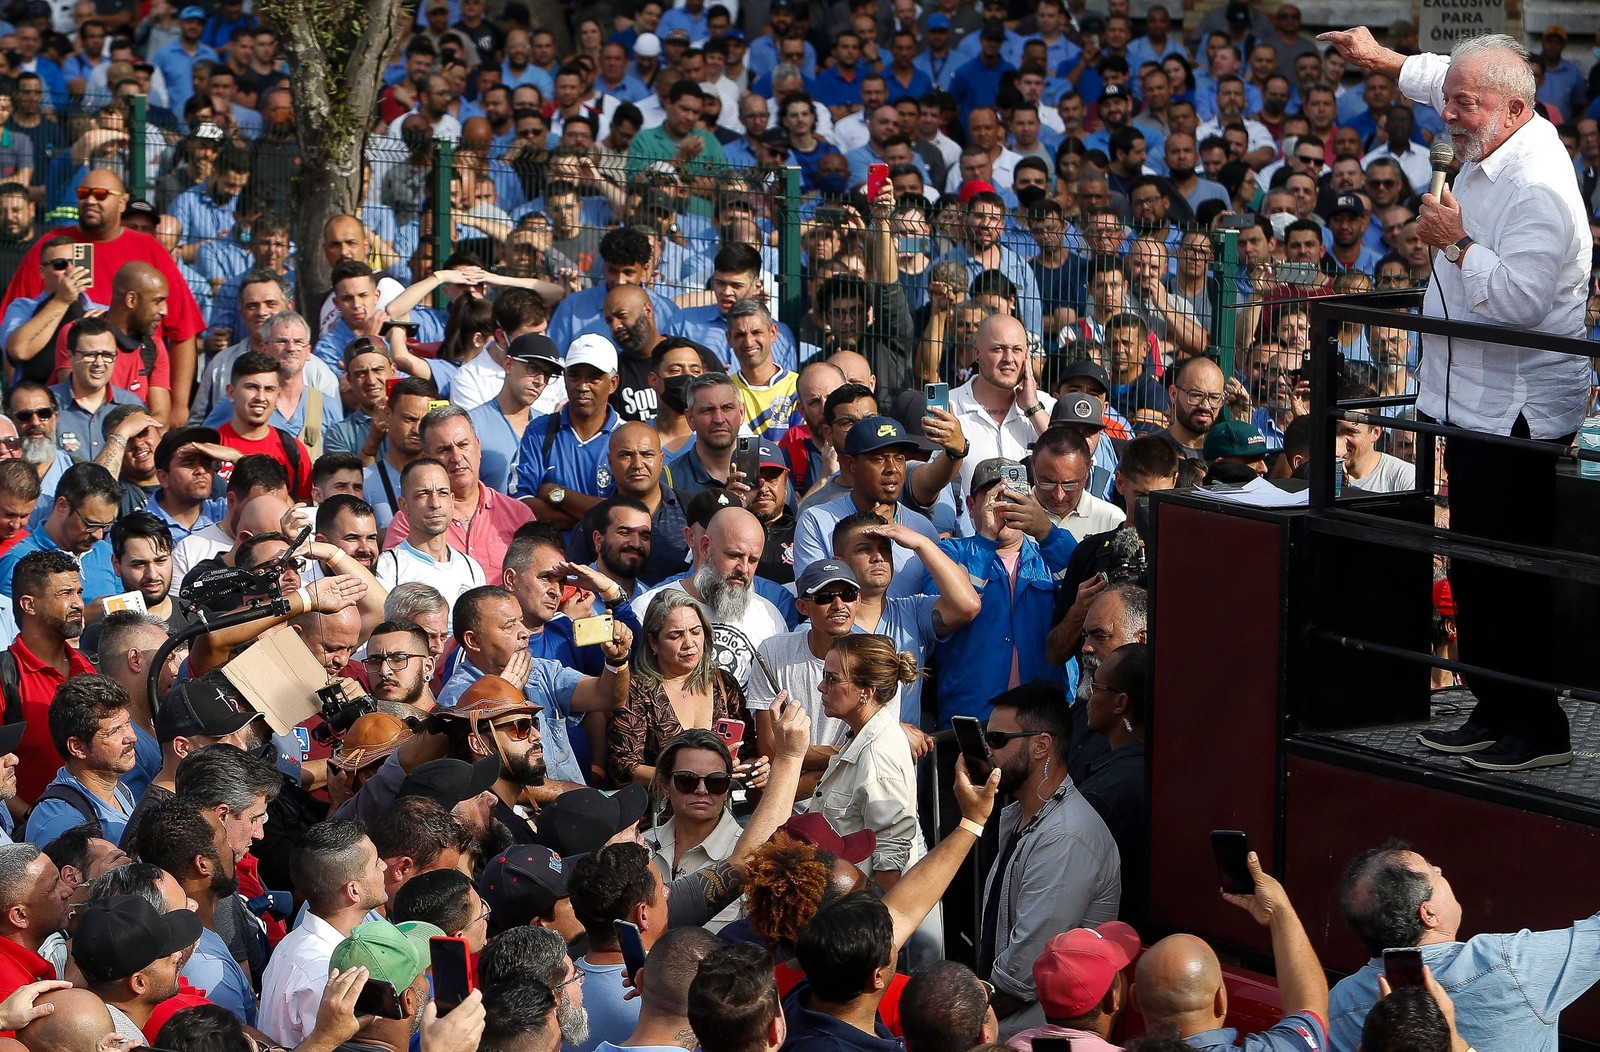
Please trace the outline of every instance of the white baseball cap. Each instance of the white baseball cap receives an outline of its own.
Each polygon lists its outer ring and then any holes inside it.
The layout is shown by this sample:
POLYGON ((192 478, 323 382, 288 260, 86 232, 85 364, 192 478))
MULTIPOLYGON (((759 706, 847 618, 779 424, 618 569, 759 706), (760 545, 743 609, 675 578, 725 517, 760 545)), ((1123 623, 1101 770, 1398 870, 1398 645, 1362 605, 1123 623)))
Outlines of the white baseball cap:
POLYGON ((638 35, 635 42, 634 51, 636 56, 649 58, 661 56, 662 48, 659 37, 653 33, 646 32, 638 35))
POLYGON ((618 353, 612 341, 598 334, 583 334, 569 344, 563 366, 568 370, 578 365, 587 365, 607 374, 615 374, 618 368, 618 353))

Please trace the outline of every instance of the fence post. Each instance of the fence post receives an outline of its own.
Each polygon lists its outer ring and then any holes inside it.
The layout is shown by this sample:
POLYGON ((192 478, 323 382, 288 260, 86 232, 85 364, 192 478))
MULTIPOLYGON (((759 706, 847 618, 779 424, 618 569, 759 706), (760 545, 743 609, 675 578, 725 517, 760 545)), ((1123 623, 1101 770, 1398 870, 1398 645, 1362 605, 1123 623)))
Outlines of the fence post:
POLYGON ((1226 378, 1236 375, 1235 368, 1237 336, 1238 266, 1238 231, 1224 229, 1216 232, 1220 237, 1220 260, 1217 338, 1218 361, 1226 378))
MULTIPOLYGON (((433 207, 433 270, 443 269, 452 251, 454 238, 453 208, 451 197, 451 178, 453 163, 454 143, 444 139, 435 139, 434 183, 432 191, 433 207)), ((444 310, 447 306, 441 286, 433 292, 432 303, 435 309, 444 310)))
POLYGON ((148 117, 148 101, 145 95, 133 95, 132 100, 132 109, 129 120, 129 191, 131 200, 146 200, 148 191, 147 170, 146 137, 148 117))
POLYGON ((785 166, 780 220, 782 227, 780 242, 779 318, 798 337, 801 318, 801 296, 802 288, 799 202, 801 198, 799 166, 785 166))

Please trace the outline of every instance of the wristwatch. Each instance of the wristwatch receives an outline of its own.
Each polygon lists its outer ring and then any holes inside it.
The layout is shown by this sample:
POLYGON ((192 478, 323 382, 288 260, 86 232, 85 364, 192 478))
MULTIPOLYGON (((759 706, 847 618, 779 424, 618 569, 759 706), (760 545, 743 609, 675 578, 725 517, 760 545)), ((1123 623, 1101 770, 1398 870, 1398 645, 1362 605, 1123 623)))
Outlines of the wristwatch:
POLYGON ((564 488, 560 486, 553 486, 551 489, 547 498, 547 503, 553 506, 560 506, 564 501, 567 494, 564 488))
POLYGON ((1443 253, 1448 261, 1452 263, 1457 263, 1470 245, 1474 243, 1470 236, 1464 236, 1454 243, 1443 248, 1443 253))

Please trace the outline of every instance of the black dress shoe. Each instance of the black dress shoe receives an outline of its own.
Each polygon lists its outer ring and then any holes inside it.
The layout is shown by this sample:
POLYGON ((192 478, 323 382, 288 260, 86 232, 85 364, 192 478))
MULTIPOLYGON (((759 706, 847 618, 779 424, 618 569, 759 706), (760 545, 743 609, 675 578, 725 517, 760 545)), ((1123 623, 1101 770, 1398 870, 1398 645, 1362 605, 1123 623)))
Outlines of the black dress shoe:
POLYGON ((1470 720, 1455 730, 1428 730, 1419 734, 1416 739, 1426 747, 1435 751, 1450 754, 1462 754, 1478 752, 1487 749, 1500 739, 1501 733, 1470 720))
POLYGON ((1469 756, 1462 756, 1463 762, 1478 769, 1497 772, 1512 772, 1569 764, 1575 756, 1568 743, 1552 747, 1535 746, 1515 736, 1509 736, 1502 739, 1491 747, 1469 756))

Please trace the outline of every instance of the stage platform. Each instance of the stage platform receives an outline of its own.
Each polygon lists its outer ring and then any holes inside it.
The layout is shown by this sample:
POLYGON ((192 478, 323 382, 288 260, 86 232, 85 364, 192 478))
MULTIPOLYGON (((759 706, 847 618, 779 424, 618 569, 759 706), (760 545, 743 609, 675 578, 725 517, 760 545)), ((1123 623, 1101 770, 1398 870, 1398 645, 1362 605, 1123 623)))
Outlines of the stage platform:
POLYGON ((1516 790, 1543 794, 1600 808, 1600 707, 1586 702, 1568 701, 1562 704, 1570 723, 1575 759, 1566 766, 1511 773, 1486 772, 1464 764, 1459 758, 1430 751, 1417 742, 1417 733, 1430 728, 1459 726, 1474 707, 1474 698, 1468 689, 1456 687, 1437 690, 1430 695, 1430 720, 1298 735, 1303 741, 1319 741, 1351 748, 1363 754, 1475 779, 1490 785, 1498 784, 1516 790))

